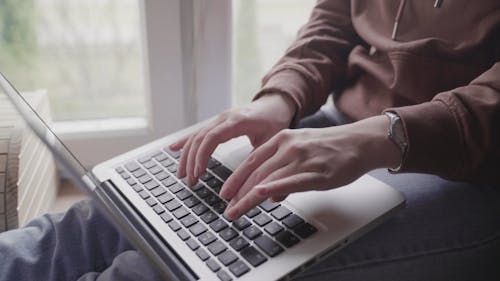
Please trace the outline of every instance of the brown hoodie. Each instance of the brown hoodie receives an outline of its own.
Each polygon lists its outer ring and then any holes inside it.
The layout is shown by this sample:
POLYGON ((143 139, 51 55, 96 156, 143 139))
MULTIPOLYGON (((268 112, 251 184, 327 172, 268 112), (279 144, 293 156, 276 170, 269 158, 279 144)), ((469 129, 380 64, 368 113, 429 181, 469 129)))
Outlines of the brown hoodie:
POLYGON ((436 174, 447 178, 495 183, 500 183, 500 0, 437 0, 438 8, 432 0, 319 0, 308 23, 300 30, 297 38, 285 55, 263 79, 263 87, 256 97, 272 92, 280 92, 291 96, 298 108, 297 119, 314 112, 325 102, 328 95, 333 92, 336 106, 349 117, 357 120, 380 114, 389 109, 397 112, 402 119, 409 141, 409 150, 402 172, 420 172, 436 174), (396 16, 399 21, 394 39, 393 34, 396 16))

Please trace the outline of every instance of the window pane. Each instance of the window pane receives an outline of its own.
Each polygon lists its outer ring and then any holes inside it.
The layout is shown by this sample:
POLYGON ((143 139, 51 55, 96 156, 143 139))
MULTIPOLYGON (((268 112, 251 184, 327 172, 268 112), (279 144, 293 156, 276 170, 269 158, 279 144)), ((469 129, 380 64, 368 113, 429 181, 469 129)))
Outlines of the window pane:
POLYGON ((259 89, 262 77, 279 59, 294 39, 300 27, 306 23, 316 1, 312 0, 235 0, 233 4, 233 55, 233 105, 237 106, 248 103, 259 89))
POLYGON ((0 67, 19 90, 47 89, 50 97, 54 120, 74 120, 119 117, 141 117, 146 115, 142 45, 139 0, 5 0, 0 2, 0 67))

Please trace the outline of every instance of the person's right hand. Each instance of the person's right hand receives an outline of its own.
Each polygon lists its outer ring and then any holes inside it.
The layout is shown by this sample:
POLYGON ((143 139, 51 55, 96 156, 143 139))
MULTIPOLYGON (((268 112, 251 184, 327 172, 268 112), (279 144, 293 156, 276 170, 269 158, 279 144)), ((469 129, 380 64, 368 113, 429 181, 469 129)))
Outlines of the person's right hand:
POLYGON ((296 110, 295 104, 290 97, 280 94, 268 94, 243 107, 226 111, 220 114, 215 118, 206 126, 197 132, 178 141, 170 146, 170 149, 175 150, 183 149, 177 173, 178 178, 187 177, 187 182, 189 186, 194 185, 199 177, 205 172, 209 158, 218 145, 236 137, 247 135, 254 148, 258 147, 272 137, 281 130, 289 127, 296 110))

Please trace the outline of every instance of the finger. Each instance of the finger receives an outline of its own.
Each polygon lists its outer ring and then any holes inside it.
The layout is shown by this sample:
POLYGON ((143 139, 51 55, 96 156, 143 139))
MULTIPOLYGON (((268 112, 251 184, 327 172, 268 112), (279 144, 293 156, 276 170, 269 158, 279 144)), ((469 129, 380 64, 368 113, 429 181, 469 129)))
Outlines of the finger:
POLYGON ((230 208, 226 209, 224 215, 230 220, 234 220, 240 217, 251 209, 264 201, 267 197, 262 196, 257 193, 255 189, 252 189, 249 193, 238 201, 230 208))
POLYGON ((264 162, 275 154, 278 148, 274 141, 268 141, 252 152, 249 156, 233 173, 227 180, 221 189, 220 196, 227 199, 231 198, 235 195, 251 173, 264 162))
POLYGON ((190 186, 195 184, 196 179, 194 173, 194 168, 196 159, 196 155, 198 148, 206 133, 207 132, 213 128, 211 127, 205 127, 205 128, 199 131, 193 138, 187 158, 186 167, 186 174, 188 178, 188 183, 190 186))
POLYGON ((169 144, 169 149, 175 151, 177 151, 181 149, 185 144, 188 140, 190 136, 186 136, 170 145, 169 144))
POLYGON ((184 178, 186 175, 186 166, 187 158, 189 154, 189 151, 192 139, 193 139, 194 135, 191 135, 186 142, 183 147, 183 150, 181 154, 181 159, 180 157, 177 173, 177 177, 180 178, 184 178))
POLYGON ((245 126, 241 126, 241 124, 237 124, 233 122, 225 122, 206 133, 197 150, 195 158, 196 165, 195 163, 194 173, 197 178, 206 170, 209 159, 212 154, 215 150, 218 145, 227 141, 245 134, 246 130, 245 126))
MULTIPOLYGON (((253 184, 242 187, 230 202, 226 210, 228 215, 236 217, 240 217, 238 216, 245 213, 263 201, 262 198, 266 199, 268 197, 267 193, 262 193, 261 190, 254 188, 256 186, 253 184), (238 211, 232 211, 231 208, 236 208, 238 211), (246 203, 239 203, 244 202, 246 203)), ((293 174, 296 169, 296 166, 293 162, 287 165, 277 169, 266 177, 262 182, 270 182, 276 179, 279 179, 293 174)))
POLYGON ((272 197, 283 196, 288 195, 292 193, 311 190, 323 189, 329 186, 335 187, 327 182, 326 177, 321 174, 314 172, 306 172, 303 173, 292 175, 282 178, 260 185, 255 188, 259 190, 259 194, 263 196, 272 197))
POLYGON ((282 177, 286 177, 293 173, 293 164, 289 162, 290 158, 283 153, 278 151, 276 154, 271 157, 256 169, 249 175, 247 179, 239 189, 234 197, 236 201, 237 201, 248 193, 258 184, 268 182, 282 177))

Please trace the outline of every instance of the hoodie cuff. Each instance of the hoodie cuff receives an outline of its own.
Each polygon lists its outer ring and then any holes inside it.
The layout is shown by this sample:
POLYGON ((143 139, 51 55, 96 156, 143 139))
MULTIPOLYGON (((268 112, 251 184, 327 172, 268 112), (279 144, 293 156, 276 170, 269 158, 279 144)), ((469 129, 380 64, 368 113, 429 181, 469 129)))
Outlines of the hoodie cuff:
POLYGON ((417 105, 387 109, 383 112, 389 111, 397 113, 402 121, 405 132, 408 139, 408 147, 407 156, 399 172, 411 172, 435 174, 446 177, 451 177, 457 173, 462 159, 461 154, 462 140, 458 128, 458 124, 453 113, 448 106, 442 100, 433 100, 433 101, 417 105))
POLYGON ((291 127, 296 127, 303 116, 308 113, 305 94, 309 91, 310 88, 305 80, 297 71, 290 69, 285 69, 273 73, 268 79, 264 78, 262 88, 252 100, 255 100, 267 94, 274 93, 279 93, 288 96, 295 104, 297 110, 291 123, 291 127))

